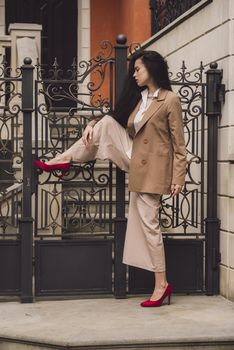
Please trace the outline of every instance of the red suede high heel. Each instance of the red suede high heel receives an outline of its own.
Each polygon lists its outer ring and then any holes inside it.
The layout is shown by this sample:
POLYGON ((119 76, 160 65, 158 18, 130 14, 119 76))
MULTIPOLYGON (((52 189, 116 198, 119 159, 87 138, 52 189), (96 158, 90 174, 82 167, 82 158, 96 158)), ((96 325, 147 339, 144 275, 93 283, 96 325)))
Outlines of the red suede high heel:
POLYGON ((168 305, 170 304, 170 300, 172 291, 172 288, 169 282, 162 296, 158 300, 154 301, 149 299, 145 301, 140 304, 143 307, 158 307, 162 305, 165 298, 168 297, 168 305))
POLYGON ((62 172, 65 172, 69 170, 71 165, 70 162, 57 164, 52 164, 50 165, 45 163, 38 160, 34 160, 34 163, 42 170, 47 172, 51 172, 55 170, 58 170, 62 172))

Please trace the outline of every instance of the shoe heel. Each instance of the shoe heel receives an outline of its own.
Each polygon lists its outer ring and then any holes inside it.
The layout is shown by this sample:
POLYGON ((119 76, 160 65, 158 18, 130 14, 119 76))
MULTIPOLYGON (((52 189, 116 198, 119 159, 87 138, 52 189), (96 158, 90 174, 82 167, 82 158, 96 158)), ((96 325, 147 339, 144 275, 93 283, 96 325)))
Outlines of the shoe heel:
POLYGON ((168 305, 170 305, 171 294, 169 294, 168 297, 168 305))
POLYGON ((58 178, 62 180, 65 174, 63 171, 62 174, 58 175, 58 178))

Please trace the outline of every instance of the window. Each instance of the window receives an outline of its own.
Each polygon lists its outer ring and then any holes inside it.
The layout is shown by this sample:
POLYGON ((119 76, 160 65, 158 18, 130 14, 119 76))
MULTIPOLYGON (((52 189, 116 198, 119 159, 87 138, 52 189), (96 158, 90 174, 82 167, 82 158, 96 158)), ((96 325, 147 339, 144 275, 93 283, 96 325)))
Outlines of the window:
MULTIPOLYGON (((151 18, 151 34, 153 35, 155 34, 168 25, 173 22, 179 17, 184 14, 188 11, 190 12, 187 14, 190 16, 212 1, 213 0, 179 0, 181 1, 173 0, 150 0, 151 18), (195 11, 189 11, 193 9, 195 11)), ((184 21, 188 16, 183 16, 184 21)), ((182 21, 177 21, 177 25, 182 21)))

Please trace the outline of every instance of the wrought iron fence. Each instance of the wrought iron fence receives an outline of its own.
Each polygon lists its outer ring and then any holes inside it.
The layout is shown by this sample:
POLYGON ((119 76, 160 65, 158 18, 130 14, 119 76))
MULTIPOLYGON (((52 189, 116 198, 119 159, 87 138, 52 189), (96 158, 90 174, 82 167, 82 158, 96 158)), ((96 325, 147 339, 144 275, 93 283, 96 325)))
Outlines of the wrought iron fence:
MULTIPOLYGON (((16 237, 21 239, 21 287, 22 299, 30 300, 32 293, 32 252, 33 240, 87 237, 111 238, 114 246, 115 262, 114 260, 115 295, 122 296, 126 294, 126 269, 121 260, 126 228, 125 206, 128 202, 128 194, 125 174, 110 162, 100 164, 96 161, 91 161, 84 164, 74 164, 62 179, 58 172, 38 174, 33 167, 33 158, 47 160, 64 151, 80 138, 87 121, 98 115, 102 117, 111 111, 124 81, 127 67, 127 51, 126 38, 120 36, 114 49, 110 43, 104 42, 102 47, 105 53, 101 52, 98 56, 88 61, 83 61, 78 64, 74 61, 69 71, 62 72, 56 59, 48 77, 43 76, 43 72, 39 64, 33 67, 30 59, 26 58, 20 70, 14 75, 3 59, 0 74, 0 163, 1 177, 0 206, 0 238, 16 237), (33 82, 34 69, 36 73, 36 78, 33 82), (106 91, 103 82, 107 82, 106 91)), ((213 230, 218 237, 218 221, 216 217, 216 196, 212 205, 211 200, 214 196, 217 166, 217 150, 208 163, 209 175, 212 170, 214 174, 214 183, 207 184, 205 173, 205 165, 207 158, 207 138, 207 126, 204 115, 209 115, 210 130, 216 135, 217 129, 213 116, 217 116, 220 108, 213 90, 214 82, 214 78, 221 87, 221 72, 213 65, 209 71, 209 80, 203 81, 203 63, 192 75, 187 69, 183 60, 181 70, 174 75, 170 73, 171 84, 181 100, 188 155, 188 161, 186 181, 183 191, 175 199, 164 195, 161 200, 160 220, 164 235, 191 236, 199 238, 205 235, 204 218, 206 218, 206 231, 211 235, 213 230), (205 210, 205 196, 206 186, 208 194, 209 214, 205 210), (219 110, 214 112, 214 107, 219 110)), ((213 249, 207 262, 216 261, 212 254, 219 254, 213 249)), ((207 269, 211 282, 213 265, 208 265, 207 269)))

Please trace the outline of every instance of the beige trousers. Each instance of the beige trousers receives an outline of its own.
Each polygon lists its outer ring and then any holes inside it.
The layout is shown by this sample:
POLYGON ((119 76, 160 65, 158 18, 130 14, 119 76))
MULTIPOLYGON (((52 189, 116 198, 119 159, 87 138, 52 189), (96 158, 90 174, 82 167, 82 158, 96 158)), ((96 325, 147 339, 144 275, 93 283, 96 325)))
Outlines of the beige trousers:
MULTIPOLYGON (((160 195, 151 193, 130 192, 130 200, 129 204, 128 217, 122 263, 155 272, 161 272, 166 271, 165 262, 164 244, 159 224, 158 216, 160 204, 160 195)), ((81 138, 71 146, 71 147, 58 157, 67 156, 74 162, 87 162, 95 159, 110 160, 126 173, 129 169, 129 159, 126 152, 131 146, 133 141, 125 129, 113 118, 108 115, 99 120, 93 128, 93 135, 92 139, 86 147, 81 138)))

